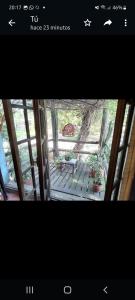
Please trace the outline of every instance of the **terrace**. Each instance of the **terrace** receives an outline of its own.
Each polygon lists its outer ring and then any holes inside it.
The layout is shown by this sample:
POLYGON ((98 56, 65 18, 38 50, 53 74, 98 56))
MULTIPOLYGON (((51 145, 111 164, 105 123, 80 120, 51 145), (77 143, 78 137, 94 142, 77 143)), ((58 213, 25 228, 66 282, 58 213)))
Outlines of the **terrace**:
MULTIPOLYGON (((122 182, 121 174, 124 170, 125 160, 128 151, 129 139, 134 120, 134 106, 133 101, 111 100, 81 100, 4 100, 1 103, 1 113, 5 118, 3 128, 3 139, 1 135, 1 144, 0 163, 2 179, 1 183, 9 200, 40 200, 85 201, 102 201, 110 197, 111 200, 118 198, 122 182), (118 131, 118 123, 120 127, 118 131)), ((7 199, 4 195, 2 189, 2 198, 7 199)))

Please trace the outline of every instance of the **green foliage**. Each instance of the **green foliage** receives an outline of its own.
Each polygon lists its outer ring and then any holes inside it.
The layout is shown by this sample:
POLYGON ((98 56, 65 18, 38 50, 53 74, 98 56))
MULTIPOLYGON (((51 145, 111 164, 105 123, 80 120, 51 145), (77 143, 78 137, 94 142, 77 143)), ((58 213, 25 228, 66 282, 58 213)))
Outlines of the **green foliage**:
POLYGON ((54 162, 56 167, 57 168, 61 168, 62 164, 61 166, 61 163, 64 158, 63 156, 59 156, 57 157, 56 157, 54 162))
POLYGON ((24 181, 32 179, 31 172, 32 171, 28 172, 27 173, 23 175, 23 180, 26 180, 24 181))
POLYGON ((102 185, 103 179, 102 171, 103 169, 102 157, 99 155, 91 155, 89 156, 87 161, 90 167, 94 172, 95 170, 95 175, 93 183, 95 184, 102 185))
POLYGON ((87 161, 87 162, 91 169, 96 170, 94 171, 99 171, 97 170, 102 169, 102 160, 101 156, 97 154, 98 155, 89 155, 87 161))
POLYGON ((102 145, 102 147, 100 151, 100 155, 102 159, 103 163, 104 161, 108 163, 109 163, 110 156, 111 146, 110 140, 112 136, 113 128, 113 122, 111 121, 110 120, 107 133, 102 145))
POLYGON ((116 112, 117 108, 118 100, 114 99, 116 100, 107 100, 106 103, 106 107, 108 108, 109 114, 109 120, 112 121, 113 124, 115 120, 116 112))
POLYGON ((65 158, 62 156, 57 156, 59 157, 55 158, 55 163, 56 165, 60 163, 61 163, 61 161, 65 158))
POLYGON ((72 151, 70 151, 66 154, 65 155, 65 160, 70 161, 72 159, 76 159, 77 155, 72 151))
POLYGON ((102 173, 100 167, 96 172, 96 176, 93 182, 93 183, 98 185, 102 185, 103 178, 102 173))

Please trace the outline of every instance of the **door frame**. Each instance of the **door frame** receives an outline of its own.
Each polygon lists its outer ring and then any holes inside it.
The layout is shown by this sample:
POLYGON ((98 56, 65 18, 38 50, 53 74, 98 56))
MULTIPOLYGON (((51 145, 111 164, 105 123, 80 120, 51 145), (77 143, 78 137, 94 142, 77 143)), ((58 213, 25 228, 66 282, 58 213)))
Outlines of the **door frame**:
POLYGON ((122 176, 124 165, 125 160, 128 147, 130 133, 131 129, 134 110, 135 104, 133 100, 127 99, 119 99, 117 109, 115 121, 114 131, 112 144, 110 158, 108 173, 104 201, 109 202, 107 201, 111 201, 113 190, 114 192, 113 198, 112 200, 117 202, 120 185, 122 178, 122 176), (123 145, 121 147, 120 145, 123 126, 126 109, 126 105, 130 105, 130 107, 128 113, 127 122, 124 137, 123 145), (121 151, 122 153, 118 171, 117 179, 115 182, 115 176, 118 158, 118 155, 121 151))

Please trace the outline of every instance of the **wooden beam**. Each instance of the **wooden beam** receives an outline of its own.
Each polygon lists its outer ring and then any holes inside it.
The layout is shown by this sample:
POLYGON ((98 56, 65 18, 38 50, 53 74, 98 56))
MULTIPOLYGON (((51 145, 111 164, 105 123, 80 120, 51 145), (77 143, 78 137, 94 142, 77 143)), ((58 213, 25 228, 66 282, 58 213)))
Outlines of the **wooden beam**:
POLYGON ((53 140, 54 156, 54 158, 58 156, 58 115, 56 110, 54 110, 56 109, 52 107, 51 112, 52 124, 53 140))
POLYGON ((32 137, 26 139, 20 140, 16 143, 19 145, 30 141, 31 140, 37 139, 36 138, 36 136, 32 137))
MULTIPOLYGON (((31 168, 30 167, 31 171, 31 174, 33 186, 34 198, 37 201, 36 183, 35 173, 34 166, 33 156, 32 149, 31 140, 36 139, 36 136, 32 137, 30 135, 29 118, 28 120, 28 110, 26 109, 24 109, 24 114, 25 124, 27 137, 28 145, 29 153, 31 168)), ((26 100, 23 100, 23 104, 26 108, 27 107, 26 102, 26 100)), ((27 173, 28 168, 26 171, 27 173)))
MULTIPOLYGON (((72 150, 74 152, 74 153, 87 154, 97 155, 98 151, 97 153, 95 152, 82 151, 76 150, 72 150)), ((59 152, 70 152, 71 150, 64 149, 62 149, 58 148, 59 152)), ((51 152, 53 151, 55 150, 51 150, 51 152)))
POLYGON ((121 184, 119 196, 119 200, 127 201, 132 199, 130 198, 132 187, 133 182, 135 182, 135 145, 135 112, 134 110, 134 115, 132 125, 128 150, 128 152, 126 156, 126 160, 124 165, 124 169, 123 171, 121 184))
MULTIPOLYGON (((87 142, 74 140, 62 139, 58 139, 58 142, 67 142, 71 143, 84 144, 95 144, 95 145, 99 144, 99 141, 91 141, 87 142)), ((49 139, 48 142, 52 142, 53 140, 54 139, 49 139)))
POLYGON ((126 100, 118 100, 117 112, 116 115, 114 131, 113 139, 109 165, 108 176, 107 180, 105 196, 104 200, 106 201, 110 201, 111 199, 113 188, 117 162, 120 143, 122 131, 124 119, 126 106, 126 100))
MULTIPOLYGON (((11 104, 11 107, 14 108, 24 109, 33 110, 33 107, 29 106, 26 105, 26 106, 19 104, 21 105, 17 104, 11 104)), ((9 99, 8 101, 10 101, 9 99)))
POLYGON ((47 125, 47 121, 46 106, 46 102, 44 99, 42 106, 43 104, 42 120, 43 118, 43 126, 42 131, 43 129, 43 135, 45 140, 43 146, 44 159, 45 169, 45 184, 47 200, 51 199, 50 198, 50 177, 49 170, 50 170, 49 166, 48 149, 48 138, 47 125))
MULTIPOLYGON (((57 110, 68 111, 80 111, 80 108, 74 108, 76 109, 72 108, 68 107, 70 108, 67 108, 63 107, 65 108, 55 107, 56 110, 59 111, 57 110)), ((48 106, 47 105, 47 110, 51 110, 52 109, 48 106)))
POLYGON ((41 123, 41 117, 40 113, 41 113, 39 108, 40 100, 35 100, 37 99, 33 100, 34 115, 35 119, 35 128, 37 144, 37 161, 39 173, 39 177, 40 191, 40 195, 41 201, 47 200, 46 199, 45 187, 44 166, 43 156, 42 147, 41 140, 42 140, 41 123))
POLYGON ((11 150, 14 165, 14 169, 16 177, 16 181, 17 183, 19 196, 21 201, 24 199, 24 187, 22 173, 21 168, 21 164, 20 160, 18 147, 17 143, 17 139, 16 135, 14 122, 12 110, 11 104, 10 100, 8 100, 4 99, 3 101, 2 99, 4 111, 7 127, 9 139, 11 150))
POLYGON ((114 192, 113 200, 116 201, 118 199, 118 195, 120 186, 120 181, 121 183, 122 176, 124 165, 126 155, 127 151, 127 148, 129 140, 131 128, 133 116, 134 110, 134 105, 131 105, 129 109, 127 120, 126 128, 125 133, 123 144, 123 146, 125 146, 122 152, 121 158, 119 163, 119 167, 117 175, 117 177, 119 181, 119 183, 116 188, 114 192))
POLYGON ((66 142, 80 144, 96 144, 94 145, 99 144, 99 141, 91 141, 87 142, 74 140, 62 139, 58 139, 58 142, 66 142))

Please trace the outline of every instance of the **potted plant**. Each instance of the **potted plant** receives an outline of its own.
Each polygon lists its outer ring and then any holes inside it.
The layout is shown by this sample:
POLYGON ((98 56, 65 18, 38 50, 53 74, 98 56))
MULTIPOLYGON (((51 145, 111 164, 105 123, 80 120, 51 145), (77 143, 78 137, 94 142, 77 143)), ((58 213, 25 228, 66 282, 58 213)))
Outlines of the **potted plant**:
POLYGON ((62 157, 57 157, 55 160, 55 164, 58 169, 61 169, 62 167, 61 160, 62 162, 62 157))
POLYGON ((95 178, 96 174, 97 167, 98 161, 97 155, 95 156, 96 155, 91 155, 88 159, 88 163, 90 167, 89 177, 95 178))
POLYGON ((75 153, 73 151, 69 151, 66 155, 65 153, 65 159, 66 161, 70 161, 71 159, 75 159, 76 157, 75 153))
POLYGON ((97 173, 99 169, 102 173, 102 160, 101 156, 97 154, 98 155, 91 155, 88 159, 88 163, 90 167, 89 177, 95 178, 96 177, 96 173, 97 173))
POLYGON ((96 176, 94 181, 93 182, 93 192, 100 192, 102 187, 102 174, 101 169, 100 169, 96 171, 96 176))
POLYGON ((65 159, 66 161, 70 161, 71 159, 70 153, 69 153, 65 155, 65 159))

